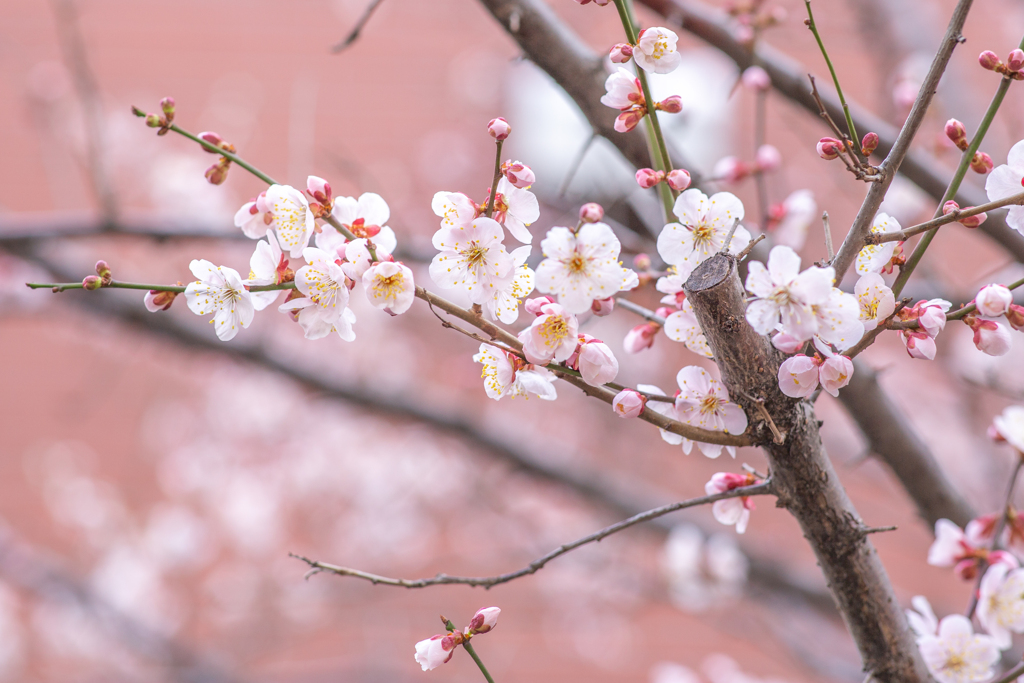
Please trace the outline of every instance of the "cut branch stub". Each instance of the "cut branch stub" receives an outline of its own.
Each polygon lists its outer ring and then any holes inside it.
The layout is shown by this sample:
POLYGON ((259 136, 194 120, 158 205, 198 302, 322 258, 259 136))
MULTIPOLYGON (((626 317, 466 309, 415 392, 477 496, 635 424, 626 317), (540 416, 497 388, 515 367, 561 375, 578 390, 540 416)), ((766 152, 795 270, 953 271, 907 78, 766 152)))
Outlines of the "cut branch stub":
POLYGON ((777 373, 783 356, 766 337, 756 333, 745 320, 746 300, 733 255, 718 254, 695 268, 684 288, 716 359, 731 400, 741 404, 753 421, 758 418, 753 399, 763 399, 765 408, 786 437, 784 444, 774 443, 764 423, 754 435, 767 454, 780 506, 787 508, 797 520, 814 551, 836 603, 861 653, 864 667, 881 683, 906 683, 930 681, 884 568, 864 531, 865 526, 842 487, 821 442, 818 423, 812 404, 784 396, 778 386, 777 373))

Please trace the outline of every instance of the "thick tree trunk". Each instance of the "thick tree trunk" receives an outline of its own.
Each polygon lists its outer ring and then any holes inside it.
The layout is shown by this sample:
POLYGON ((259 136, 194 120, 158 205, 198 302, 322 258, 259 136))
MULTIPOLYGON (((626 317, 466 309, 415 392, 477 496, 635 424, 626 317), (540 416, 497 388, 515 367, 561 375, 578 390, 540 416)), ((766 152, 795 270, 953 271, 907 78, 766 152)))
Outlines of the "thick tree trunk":
POLYGON ((780 392, 776 373, 784 357, 765 337, 758 334, 745 321, 746 301, 733 256, 720 254, 701 264, 689 277, 685 290, 712 349, 731 399, 743 406, 756 430, 752 430, 767 454, 779 504, 795 516, 816 555, 830 589, 861 654, 865 670, 882 683, 907 683, 930 680, 884 569, 865 532, 865 528, 842 486, 823 447, 813 407, 809 402, 793 400, 780 392), (775 444, 766 423, 759 423, 755 399, 763 400, 766 410, 785 437, 783 444, 775 444))

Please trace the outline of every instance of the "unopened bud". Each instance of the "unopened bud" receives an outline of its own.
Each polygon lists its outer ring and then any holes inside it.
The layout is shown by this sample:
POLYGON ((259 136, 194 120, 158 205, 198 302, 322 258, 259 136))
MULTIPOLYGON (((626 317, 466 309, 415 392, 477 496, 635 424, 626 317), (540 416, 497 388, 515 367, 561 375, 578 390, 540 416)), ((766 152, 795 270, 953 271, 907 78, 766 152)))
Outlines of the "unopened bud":
POLYGON ((968 141, 965 127, 961 122, 955 119, 949 119, 945 125, 945 134, 960 150, 965 151, 968 147, 968 141))
POLYGON ((487 128, 488 132, 494 139, 499 141, 504 140, 508 137, 511 131, 511 127, 504 118, 499 117, 489 121, 487 128))
POLYGON ((627 388, 619 392, 613 400, 612 404, 614 413, 622 418, 633 418, 639 416, 644 410, 646 399, 635 390, 627 388))
POLYGON ((943 214, 948 215, 956 211, 959 211, 960 208, 957 202, 953 200, 948 200, 943 206, 943 214))
POLYGON ((145 119, 147 126, 153 128, 161 128, 164 124, 160 117, 155 114, 146 114, 145 119))
POLYGON ((555 301, 549 297, 542 296, 526 300, 524 303, 524 309, 528 312, 538 316, 542 314, 542 307, 555 301))
POLYGON ((878 147, 880 141, 877 133, 869 132, 862 137, 861 151, 864 156, 870 156, 873 151, 878 147))
POLYGON ((220 160, 208 168, 205 173, 205 177, 211 184, 218 185, 222 184, 226 180, 230 164, 223 156, 220 160))
POLYGON ((728 156, 719 160, 713 168, 713 174, 716 178, 726 182, 738 182, 748 175, 749 171, 745 164, 733 156, 728 156))
POLYGON ((100 277, 95 275, 89 275, 84 278, 82 282, 84 289, 89 290, 95 290, 99 289, 103 285, 102 281, 100 277))
POLYGON ((1009 55, 1006 61, 1006 68, 1011 71, 1015 72, 1020 70, 1024 65, 1024 50, 1018 49, 1014 49, 1009 55))
POLYGON ((1007 320, 1013 329, 1024 332, 1024 307, 1016 304, 1011 304, 1006 314, 1005 313, 1007 320))
POLYGON ((598 317, 603 317, 611 314, 615 308, 615 299, 611 297, 604 299, 594 299, 591 305, 591 312, 598 317))
POLYGON ((166 291, 150 290, 145 296, 144 301, 146 308, 151 312, 156 312, 170 309, 177 295, 177 292, 166 291))
POLYGON ((994 71, 1001 65, 1001 63, 997 55, 992 51, 986 50, 979 55, 979 63, 984 69, 994 71))
POLYGON ((590 202, 581 206, 579 213, 579 220, 585 223, 595 223, 601 221, 604 216, 604 210, 602 206, 594 202, 590 202))
POLYGON ((623 63, 627 62, 632 58, 633 50, 633 46, 625 43, 620 43, 613 46, 610 51, 610 58, 613 63, 623 63))
POLYGON ((647 112, 645 107, 634 107, 619 114, 616 118, 614 126, 614 131, 624 133, 633 130, 645 116, 647 112))
POLYGON ((112 273, 110 267, 104 260, 101 260, 96 262, 95 268, 97 275, 103 280, 104 284, 108 284, 112 277, 112 273))
MULTIPOLYGON (((964 217, 959 220, 960 224, 967 228, 973 229, 978 227, 987 220, 987 213, 983 212, 970 216, 964 217)), ((974 208, 973 206, 968 208, 974 208)))
POLYGON ((682 112, 682 101, 680 96, 675 95, 667 98, 657 103, 656 108, 671 114, 682 112))
POLYGON ((650 270, 652 266, 652 259, 647 253, 639 253, 634 256, 633 263, 634 269, 641 272, 646 272, 650 270))
POLYGON ((672 189, 676 191, 682 191, 688 188, 691 183, 691 176, 685 169, 674 169, 667 174, 666 179, 667 182, 672 189))
POLYGON ((981 152, 977 152, 972 159, 970 163, 970 169, 980 174, 985 174, 989 172, 993 169, 994 165, 991 158, 988 154, 981 152))
POLYGON ((761 146, 757 149, 756 156, 756 161, 758 169, 763 172, 771 172, 777 170, 781 167, 782 159, 781 154, 777 148, 772 145, 766 144, 761 146))
POLYGON ((166 116, 168 121, 172 120, 175 112, 175 100, 171 97, 165 97, 160 102, 161 109, 166 116))
POLYGON ((329 205, 332 201, 332 191, 328 182, 320 177, 310 175, 307 179, 307 192, 314 200, 323 205, 329 205))
POLYGON ((224 140, 216 133, 211 131, 207 131, 198 134, 198 137, 202 140, 217 148, 217 150, 211 149, 205 146, 201 147, 207 152, 216 154, 224 145, 224 140))
POLYGON ((508 181, 514 186, 521 189, 527 188, 533 184, 536 180, 535 174, 531 168, 518 161, 506 162, 502 165, 501 169, 508 181))
POLYGON ((752 90, 759 91, 768 90, 771 86, 771 81, 769 76, 763 68, 755 65, 748 68, 743 72, 741 79, 744 86, 752 90))
POLYGON ((636 180, 640 187, 647 189, 653 187, 665 179, 665 172, 648 168, 644 168, 636 171, 636 180))
POLYGON ((1006 286, 997 284, 991 284, 981 289, 975 297, 975 303, 978 311, 987 317, 994 318, 1005 315, 1009 310, 1010 305, 1014 302, 1012 293, 1006 286))
POLYGON ((836 159, 841 154, 843 143, 835 138, 825 137, 819 140, 816 147, 818 155, 823 159, 828 160, 836 159))

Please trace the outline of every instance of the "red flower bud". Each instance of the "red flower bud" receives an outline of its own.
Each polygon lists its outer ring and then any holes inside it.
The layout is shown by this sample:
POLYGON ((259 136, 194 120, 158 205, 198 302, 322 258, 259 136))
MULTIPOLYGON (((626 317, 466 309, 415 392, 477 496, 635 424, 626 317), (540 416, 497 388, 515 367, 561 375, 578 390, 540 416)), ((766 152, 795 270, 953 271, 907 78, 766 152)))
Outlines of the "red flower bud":
POLYGON ((961 151, 965 151, 968 147, 966 130, 963 124, 959 121, 955 119, 949 119, 945 125, 945 134, 961 151))
POLYGON ((691 176, 686 170, 680 169, 674 169, 668 173, 666 180, 670 187, 676 191, 682 191, 688 188, 691 183, 691 176))
POLYGON ((665 179, 665 173, 662 171, 655 171, 654 169, 646 168, 636 171, 636 180, 640 187, 647 189, 653 187, 665 179))
POLYGON ((819 140, 816 147, 818 155, 823 159, 830 160, 837 159, 843 149, 843 143, 839 140, 829 137, 824 137, 819 140))
POLYGON ((863 136, 861 146, 861 153, 868 157, 878 146, 880 141, 877 133, 869 132, 863 136))
POLYGON ((979 55, 979 64, 985 69, 995 71, 1001 64, 1001 63, 997 55, 992 51, 986 50, 979 55))
POLYGON ((1024 50, 1018 49, 1014 49, 1009 55, 1006 62, 1006 68, 1011 71, 1015 72, 1020 70, 1024 65, 1024 50))
POLYGON ((980 174, 985 174, 989 172, 993 169, 994 165, 991 158, 988 154, 981 152, 977 152, 974 156, 970 163, 970 169, 980 174))

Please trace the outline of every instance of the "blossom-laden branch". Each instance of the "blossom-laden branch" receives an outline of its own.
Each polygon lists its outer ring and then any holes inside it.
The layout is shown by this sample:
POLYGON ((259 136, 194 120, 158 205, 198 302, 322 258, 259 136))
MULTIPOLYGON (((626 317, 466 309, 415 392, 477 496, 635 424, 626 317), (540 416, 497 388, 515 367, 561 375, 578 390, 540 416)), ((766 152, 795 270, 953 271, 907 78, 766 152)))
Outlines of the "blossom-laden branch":
POLYGON ((904 241, 914 236, 953 222, 958 222, 966 218, 980 215, 992 210, 1012 205, 1024 205, 1024 192, 1012 196, 997 200, 975 207, 953 209, 948 213, 923 223, 901 230, 884 233, 870 233, 865 240, 866 244, 879 244, 894 241, 904 241))
MULTIPOLYGON (((945 317, 947 321, 954 320, 959 320, 964 318, 977 310, 977 305, 973 302, 958 309, 946 313, 945 317)), ((921 328, 920 321, 916 320, 898 321, 891 321, 886 323, 888 329, 901 330, 911 330, 921 328)), ((1005 286, 1007 290, 1012 291, 1024 286, 1024 277, 1018 280, 1005 286)))
POLYGON ((457 584, 488 588, 536 573, 549 562, 584 545, 600 541, 607 537, 636 525, 652 520, 682 509, 714 503, 723 500, 773 494, 774 490, 772 482, 770 478, 762 482, 659 507, 634 516, 559 547, 517 571, 490 577, 472 577, 452 576, 442 573, 430 578, 414 579, 392 578, 326 563, 292 553, 291 556, 303 561, 311 568, 306 578, 318 573, 324 572, 366 580, 376 584, 408 588, 421 588, 438 585, 457 584))
POLYGON ((1017 453, 1005 496, 996 522, 988 555, 978 559, 977 581, 965 614, 968 619, 973 617, 978 606, 983 581, 987 569, 991 564, 988 559, 992 552, 999 550, 1002 535, 1011 514, 1011 506, 1014 492, 1018 478, 1024 464, 1024 453, 1017 453))

